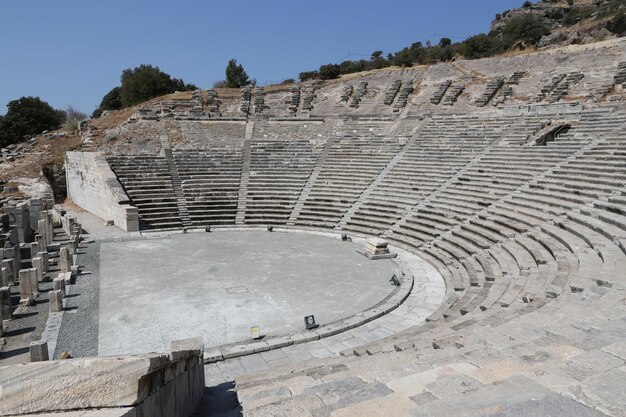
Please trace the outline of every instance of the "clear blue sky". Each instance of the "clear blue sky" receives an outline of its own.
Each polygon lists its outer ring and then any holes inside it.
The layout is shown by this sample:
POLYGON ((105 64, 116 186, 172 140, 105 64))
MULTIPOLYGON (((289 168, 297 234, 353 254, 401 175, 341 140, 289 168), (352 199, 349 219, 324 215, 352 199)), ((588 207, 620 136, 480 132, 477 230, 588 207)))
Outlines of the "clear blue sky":
POLYGON ((235 58, 243 64, 249 75, 264 84, 297 77, 300 71, 316 69, 321 64, 349 59, 368 58, 372 51, 394 52, 414 42, 430 40, 435 44, 443 35, 457 41, 476 33, 487 32, 495 14, 521 5, 523 0, 458 0, 432 1, 414 0, 390 1, 362 0, 358 1, 324 0, 302 2, 270 0, 211 1, 111 0, 98 1, 80 0, 5 0, 0 7, 0 114, 5 114, 7 101, 30 95, 38 96, 58 109, 71 105, 89 114, 95 109, 104 94, 118 84, 122 69, 151 63, 173 76, 206 88, 224 77, 224 69, 228 59, 235 58))

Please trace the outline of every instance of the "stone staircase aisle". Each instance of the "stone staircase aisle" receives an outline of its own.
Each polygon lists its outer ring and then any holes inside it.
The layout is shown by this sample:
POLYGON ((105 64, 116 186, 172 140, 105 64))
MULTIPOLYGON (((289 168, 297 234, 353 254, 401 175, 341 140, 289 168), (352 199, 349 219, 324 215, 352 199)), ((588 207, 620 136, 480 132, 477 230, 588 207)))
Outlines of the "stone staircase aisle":
POLYGON ((327 141, 322 152, 319 157, 308 180, 303 188, 301 193, 297 200, 286 224, 290 226, 294 225, 304 205, 304 203, 307 199, 312 188, 315 183, 323 165, 335 141, 331 136, 327 141))
POLYGON ((389 162, 376 178, 363 192, 338 223, 335 229, 343 229, 357 211, 362 207, 365 202, 370 200, 371 192, 377 188, 381 182, 404 157, 407 150, 411 148, 419 136, 417 132, 423 124, 420 124, 414 131, 413 135, 410 138, 404 145, 400 151, 389 162))
POLYGON ((248 122, 246 126, 244 145, 242 159, 243 157, 238 200, 237 212, 235 220, 235 224, 239 225, 243 225, 245 221, 245 217, 247 198, 247 187, 249 182, 251 151, 251 142, 253 134, 254 122, 248 122))
POLYGON ((163 153, 166 160, 171 178, 173 189, 178 202, 176 203, 181 221, 184 227, 189 227, 193 225, 188 210, 187 204, 178 170, 174 159, 168 136, 162 133, 161 137, 161 141, 163 148, 163 153))

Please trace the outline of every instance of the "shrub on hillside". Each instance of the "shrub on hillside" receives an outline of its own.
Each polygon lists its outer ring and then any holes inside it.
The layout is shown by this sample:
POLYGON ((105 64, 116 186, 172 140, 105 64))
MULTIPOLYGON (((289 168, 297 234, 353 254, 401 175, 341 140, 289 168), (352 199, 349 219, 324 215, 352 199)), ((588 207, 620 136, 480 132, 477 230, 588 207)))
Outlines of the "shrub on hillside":
POLYGON ((536 45, 542 37, 550 33, 549 29, 540 18, 531 14, 513 18, 505 26, 502 33, 502 39, 504 48, 509 48, 519 42, 523 42, 528 45, 536 45))
POLYGON ((184 91, 195 90, 198 88, 191 84, 185 84, 182 79, 176 79, 165 73, 157 67, 150 65, 140 65, 139 67, 124 70, 121 77, 120 98, 123 107, 128 107, 148 100, 152 98, 178 91, 184 91))
POLYGON ((65 121, 63 125, 64 129, 71 132, 77 132, 78 130, 79 123, 83 120, 87 119, 87 115, 84 113, 76 109, 72 106, 68 106, 65 110, 65 121))
POLYGON ((485 34, 480 34, 468 38, 463 42, 460 51, 466 58, 471 59, 481 58, 490 56, 496 53, 500 48, 500 44, 497 39, 485 34))
POLYGON ((42 131, 56 129, 65 121, 65 112, 55 109, 46 102, 42 101, 39 97, 23 97, 19 99, 11 101, 7 104, 8 109, 6 115, 0 118, 0 146, 4 146, 18 142, 28 136, 41 133, 42 131))
POLYGON ((92 117, 96 118, 100 116, 104 110, 118 110, 122 108, 121 95, 121 87, 115 87, 104 96, 98 108, 93 112, 92 117))
POLYGON ((318 73, 320 78, 325 80, 338 78, 340 74, 340 69, 339 65, 335 64, 328 64, 320 66, 318 73))
POLYGON ((303 72, 300 72, 299 75, 299 80, 303 82, 308 80, 315 79, 319 78, 319 73, 316 71, 307 71, 303 72))

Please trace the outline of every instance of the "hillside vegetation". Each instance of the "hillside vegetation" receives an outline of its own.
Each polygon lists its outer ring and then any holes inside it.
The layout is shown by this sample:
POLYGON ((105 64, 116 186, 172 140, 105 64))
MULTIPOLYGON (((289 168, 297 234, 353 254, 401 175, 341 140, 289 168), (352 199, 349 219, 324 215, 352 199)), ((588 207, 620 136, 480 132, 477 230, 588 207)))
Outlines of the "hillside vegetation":
POLYGON ((545 0, 535 3, 528 1, 520 8, 506 11, 496 16, 491 25, 489 32, 472 36, 461 42, 453 43, 451 39, 444 37, 436 44, 417 42, 394 53, 389 53, 385 56, 383 51, 373 51, 369 60, 347 60, 337 64, 325 64, 320 66, 318 70, 300 72, 299 77, 302 82, 311 79, 332 79, 346 74, 394 66, 407 67, 415 65, 425 65, 448 61, 461 57, 468 59, 475 59, 494 56, 511 51, 589 43, 626 35, 626 3, 622 0, 545 0))

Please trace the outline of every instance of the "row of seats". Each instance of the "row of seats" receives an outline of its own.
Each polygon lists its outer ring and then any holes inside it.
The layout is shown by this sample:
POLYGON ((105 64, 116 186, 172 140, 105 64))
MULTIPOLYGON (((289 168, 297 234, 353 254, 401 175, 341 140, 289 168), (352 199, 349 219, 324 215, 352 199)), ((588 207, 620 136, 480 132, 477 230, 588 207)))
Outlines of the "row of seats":
POLYGON ((107 156, 107 161, 123 186, 132 204, 137 207, 138 211, 141 229, 157 229, 180 228, 182 224, 177 205, 177 198, 173 188, 171 176, 166 159, 160 156, 142 155, 138 156, 107 156))
MULTIPOLYGON (((486 410, 509 409, 512 416, 525 410, 569 409, 572 415, 598 415, 590 406, 609 415, 622 415, 623 354, 626 287, 626 279, 621 272, 626 268, 626 153, 623 149, 626 115, 599 111, 582 113, 576 127, 545 146, 513 147, 499 143, 474 151, 473 163, 423 199, 429 199, 388 234, 389 240, 420 255, 439 270, 447 283, 446 301, 419 326, 415 326, 381 340, 344 351, 341 357, 311 361, 241 376, 236 379, 237 395, 246 416, 318 415, 348 416, 370 413, 374 415, 490 415, 486 410)), ((369 219, 377 223, 376 212, 369 219)))

